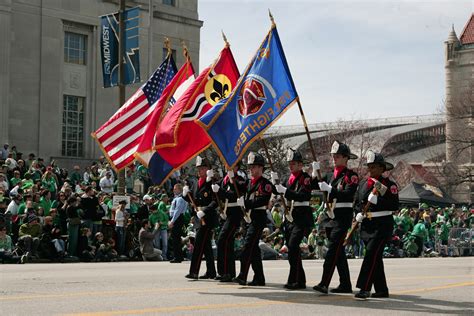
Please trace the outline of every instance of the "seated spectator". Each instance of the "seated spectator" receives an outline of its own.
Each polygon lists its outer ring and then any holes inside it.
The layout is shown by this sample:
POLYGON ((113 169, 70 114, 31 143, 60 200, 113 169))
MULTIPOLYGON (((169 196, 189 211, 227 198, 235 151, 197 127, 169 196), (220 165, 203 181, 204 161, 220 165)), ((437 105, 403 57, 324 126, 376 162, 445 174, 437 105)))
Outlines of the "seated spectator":
POLYGON ((82 261, 89 262, 95 259, 95 252, 96 248, 90 244, 90 237, 92 234, 90 229, 86 227, 81 229, 81 235, 79 236, 77 248, 77 252, 78 256, 82 261))
POLYGON ((114 243, 112 245, 111 240, 104 241, 104 237, 103 233, 99 232, 95 234, 95 240, 94 244, 96 251, 95 260, 98 261, 108 262, 113 260, 116 259, 117 255, 116 251, 113 249, 114 243))
POLYGON ((39 246, 42 229, 41 225, 39 223, 37 215, 30 215, 28 218, 26 223, 20 226, 19 233, 19 240, 25 252, 26 257, 28 260, 32 257, 38 257, 37 251, 39 246))
POLYGON ((13 245, 11 237, 7 234, 7 230, 6 226, 2 225, 0 225, 0 259, 3 263, 12 259, 13 255, 12 254, 13 249, 13 245))
POLYGON ((159 232, 159 223, 155 224, 153 232, 148 231, 150 227, 150 222, 147 218, 142 221, 142 227, 139 233, 139 239, 140 249, 144 261, 162 261, 163 259, 162 255, 162 251, 153 247, 153 242, 156 236, 159 232))

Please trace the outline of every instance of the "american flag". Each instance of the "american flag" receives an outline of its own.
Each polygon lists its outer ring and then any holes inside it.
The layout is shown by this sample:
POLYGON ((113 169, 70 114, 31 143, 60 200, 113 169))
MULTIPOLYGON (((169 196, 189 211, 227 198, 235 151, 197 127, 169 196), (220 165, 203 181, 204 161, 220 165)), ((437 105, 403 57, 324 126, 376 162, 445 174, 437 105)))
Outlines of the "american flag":
POLYGON ((141 86, 113 116, 95 132, 91 135, 96 139, 105 155, 109 161, 116 170, 121 170, 133 162, 134 156, 152 113, 163 91, 175 75, 177 71, 176 66, 171 54, 169 55, 145 84, 141 86))

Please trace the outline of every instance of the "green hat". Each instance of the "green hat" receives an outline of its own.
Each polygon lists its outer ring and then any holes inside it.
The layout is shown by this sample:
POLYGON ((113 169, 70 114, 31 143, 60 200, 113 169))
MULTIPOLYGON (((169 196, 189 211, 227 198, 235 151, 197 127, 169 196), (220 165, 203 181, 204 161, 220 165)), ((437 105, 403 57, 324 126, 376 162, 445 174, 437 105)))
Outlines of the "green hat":
POLYGON ((166 197, 168 197, 168 195, 164 193, 165 194, 161 194, 160 198, 161 200, 165 198, 166 197))
POLYGON ((424 209, 422 210, 427 209, 429 208, 429 207, 427 203, 422 203, 420 207, 420 209, 424 209))

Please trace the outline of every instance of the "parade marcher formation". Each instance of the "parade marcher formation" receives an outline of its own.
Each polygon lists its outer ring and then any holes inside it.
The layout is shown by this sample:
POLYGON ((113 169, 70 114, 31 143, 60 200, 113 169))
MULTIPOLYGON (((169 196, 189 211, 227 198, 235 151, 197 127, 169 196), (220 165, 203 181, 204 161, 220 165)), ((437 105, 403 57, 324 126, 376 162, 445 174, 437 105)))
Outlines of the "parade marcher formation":
POLYGON ((384 246, 392 234, 393 220, 392 213, 398 209, 398 186, 382 174, 394 167, 379 153, 368 152, 367 159, 368 179, 359 182, 359 175, 348 167, 348 160, 359 158, 352 153, 348 145, 336 140, 330 150, 335 170, 322 179, 318 177, 319 163, 313 162, 311 175, 304 171, 304 161, 301 152, 289 148, 286 157, 290 176, 279 184, 278 173, 270 172, 272 182, 264 176, 266 161, 260 153, 249 152, 247 159, 248 176, 241 168, 241 161, 224 175, 220 172, 221 181, 217 178, 209 161, 199 156, 196 160, 197 181, 184 186, 178 183, 174 187, 174 197, 170 210, 171 220, 169 225, 175 250, 173 264, 184 261, 180 245, 181 236, 184 226, 183 216, 188 204, 192 207, 194 224, 197 229, 189 271, 185 277, 193 280, 211 279, 251 286, 266 286, 260 246, 263 231, 267 224, 271 198, 279 196, 284 206, 285 237, 290 268, 285 288, 289 290, 306 289, 306 276, 303 266, 300 246, 304 238, 310 233, 314 221, 310 202, 313 189, 325 193, 325 212, 320 220, 328 239, 328 247, 324 262, 321 281, 312 288, 319 293, 353 293, 345 250, 345 245, 351 229, 361 226, 361 238, 366 246, 366 252, 356 286, 360 290, 355 296, 358 300, 370 297, 389 297, 382 259, 384 246), (235 236, 242 226, 246 228, 240 260, 240 273, 236 273, 234 246, 235 236), (217 232, 217 270, 215 265, 211 240, 217 232), (339 286, 328 290, 336 267, 339 275, 339 286), (202 258, 206 259, 206 273, 199 275, 202 258), (253 271, 253 279, 247 283, 250 267, 253 271), (376 293, 369 294, 373 285, 376 293), (217 230, 220 221, 221 229, 217 230))
POLYGON ((336 266, 339 274, 339 286, 331 291, 333 293, 352 293, 352 288, 350 278, 348 263, 343 245, 347 232, 351 225, 354 213, 353 206, 354 196, 358 187, 359 179, 357 173, 347 168, 348 159, 357 159, 357 156, 351 153, 349 148, 346 144, 335 141, 332 146, 331 153, 335 167, 333 173, 328 176, 328 181, 320 181, 317 186, 323 191, 328 192, 328 201, 333 209, 323 222, 329 241, 328 249, 323 266, 323 274, 320 283, 313 287, 313 289, 322 293, 326 294, 336 266))

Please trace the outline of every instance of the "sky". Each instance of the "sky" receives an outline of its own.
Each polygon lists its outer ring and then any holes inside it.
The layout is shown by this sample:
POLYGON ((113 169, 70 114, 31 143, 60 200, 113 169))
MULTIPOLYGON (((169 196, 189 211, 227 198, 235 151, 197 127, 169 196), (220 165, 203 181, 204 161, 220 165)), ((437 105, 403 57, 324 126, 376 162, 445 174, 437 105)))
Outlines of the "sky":
MULTIPOLYGON (((200 63, 201 69, 212 63, 223 46, 221 30, 226 34, 240 71, 244 70, 269 30, 271 25, 268 15, 269 8, 274 17, 286 56, 308 123, 332 122, 340 120, 379 118, 435 114, 439 113, 445 96, 444 79, 444 45, 453 24, 458 38, 474 10, 474 0, 401 1, 315 0, 232 1, 228 0, 198 0, 199 19, 204 22, 201 32, 200 63)), ((295 104, 279 121, 277 125, 292 125, 303 123, 295 104)))

